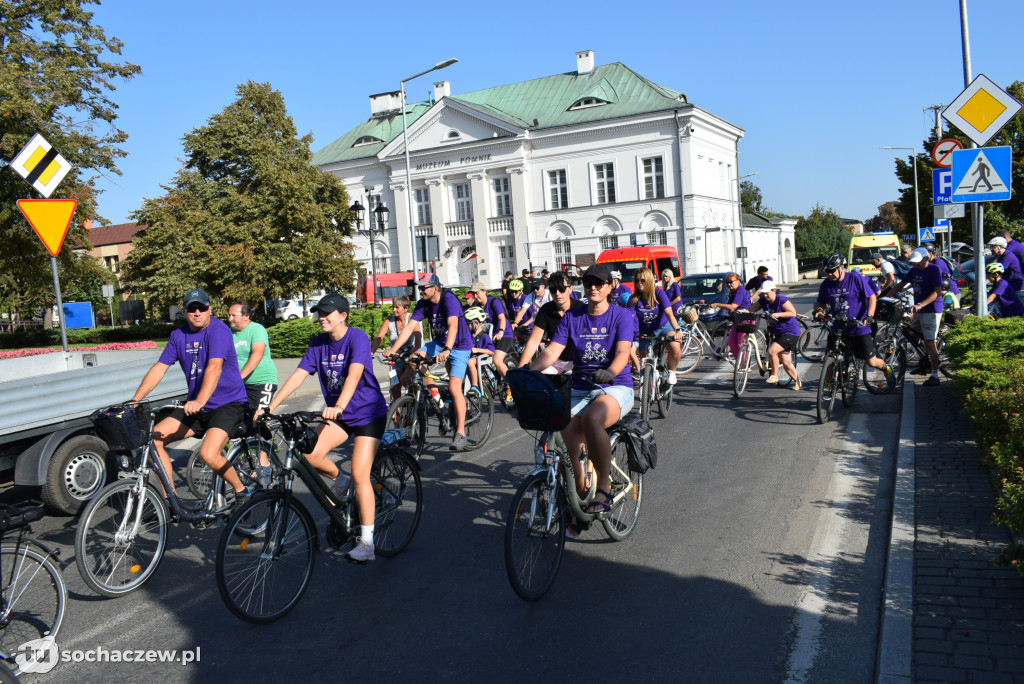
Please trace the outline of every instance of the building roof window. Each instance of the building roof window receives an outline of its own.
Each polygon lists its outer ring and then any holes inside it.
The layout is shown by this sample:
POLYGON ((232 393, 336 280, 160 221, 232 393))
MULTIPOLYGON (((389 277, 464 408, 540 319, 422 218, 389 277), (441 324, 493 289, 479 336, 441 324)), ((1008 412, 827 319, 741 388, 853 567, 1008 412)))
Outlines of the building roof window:
POLYGON ((577 110, 609 104, 607 101, 594 97, 583 97, 575 102, 569 109, 569 111, 577 110))
POLYGON ((372 135, 367 135, 361 137, 354 142, 353 147, 369 145, 376 144, 384 141, 372 135))

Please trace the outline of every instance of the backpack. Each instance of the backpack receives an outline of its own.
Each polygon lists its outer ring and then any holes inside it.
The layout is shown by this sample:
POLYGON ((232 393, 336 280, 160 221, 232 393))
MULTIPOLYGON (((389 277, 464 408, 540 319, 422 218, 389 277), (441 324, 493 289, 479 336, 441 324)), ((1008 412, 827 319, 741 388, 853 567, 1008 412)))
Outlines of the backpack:
POLYGON ((623 437, 627 440, 629 470, 642 474, 656 467, 658 457, 656 440, 653 429, 647 421, 637 416, 633 416, 621 421, 618 426, 623 437))

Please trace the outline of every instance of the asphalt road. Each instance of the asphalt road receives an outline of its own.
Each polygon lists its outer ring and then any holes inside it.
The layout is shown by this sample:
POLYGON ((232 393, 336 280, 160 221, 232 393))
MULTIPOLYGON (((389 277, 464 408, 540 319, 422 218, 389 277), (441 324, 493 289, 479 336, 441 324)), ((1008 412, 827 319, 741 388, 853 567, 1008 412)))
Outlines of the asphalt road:
MULTIPOLYGON (((568 545, 560 574, 549 594, 534 604, 521 601, 509 587, 503 567, 504 518, 512 496, 533 458, 531 437, 499 408, 489 442, 479 451, 450 454, 436 436, 423 457, 424 515, 415 540, 403 554, 362 566, 347 564, 342 553, 329 550, 319 555, 309 591, 293 612, 273 625, 255 626, 238 621, 221 603, 214 577, 214 550, 221 530, 196 531, 182 525, 172 528, 167 555, 149 583, 128 598, 107 599, 93 595, 82 582, 72 557, 75 518, 48 518, 34 526, 38 537, 63 549, 63 570, 71 596, 58 644, 61 649, 200 649, 196 663, 62 663, 46 675, 26 676, 25 681, 204 681, 215 677, 254 682, 277 677, 390 681, 518 681, 544 677, 649 681, 726 682, 870 682, 873 676, 898 424, 898 395, 877 398, 861 390, 852 409, 837 408, 837 421, 819 426, 813 409, 819 365, 800 363, 807 386, 800 392, 769 386, 755 375, 743 398, 732 397, 730 370, 707 361, 678 383, 670 419, 653 418, 660 451, 659 466, 645 477, 643 508, 635 533, 623 542, 611 542, 598 526, 568 545)), ((800 311, 808 311, 816 283, 792 290, 800 311)), ((288 408, 315 408, 318 399, 306 393, 288 408)))

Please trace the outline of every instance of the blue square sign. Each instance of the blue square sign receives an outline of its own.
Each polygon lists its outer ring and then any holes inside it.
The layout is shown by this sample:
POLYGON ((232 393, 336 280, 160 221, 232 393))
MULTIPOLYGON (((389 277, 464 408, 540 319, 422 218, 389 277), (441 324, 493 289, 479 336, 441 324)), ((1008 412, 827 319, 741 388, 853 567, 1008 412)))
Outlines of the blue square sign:
POLYGON ((1011 196, 1011 168, 1012 148, 1008 146, 994 147, 953 151, 952 180, 952 201, 956 203, 965 202, 997 201, 1009 200, 1011 196))
POLYGON ((951 169, 933 169, 933 204, 938 205, 952 203, 951 195, 952 193, 952 173, 951 169))

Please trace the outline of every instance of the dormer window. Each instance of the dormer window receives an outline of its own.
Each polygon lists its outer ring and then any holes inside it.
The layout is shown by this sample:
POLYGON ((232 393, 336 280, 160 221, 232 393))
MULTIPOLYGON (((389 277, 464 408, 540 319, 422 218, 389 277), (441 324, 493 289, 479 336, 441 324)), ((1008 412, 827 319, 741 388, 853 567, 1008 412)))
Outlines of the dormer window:
POLYGON ((609 104, 609 102, 593 97, 584 97, 574 103, 569 109, 569 111, 577 110, 609 104))
POLYGON ((363 146, 367 145, 371 145, 384 142, 382 140, 374 136, 367 135, 357 139, 353 145, 353 147, 363 146))

